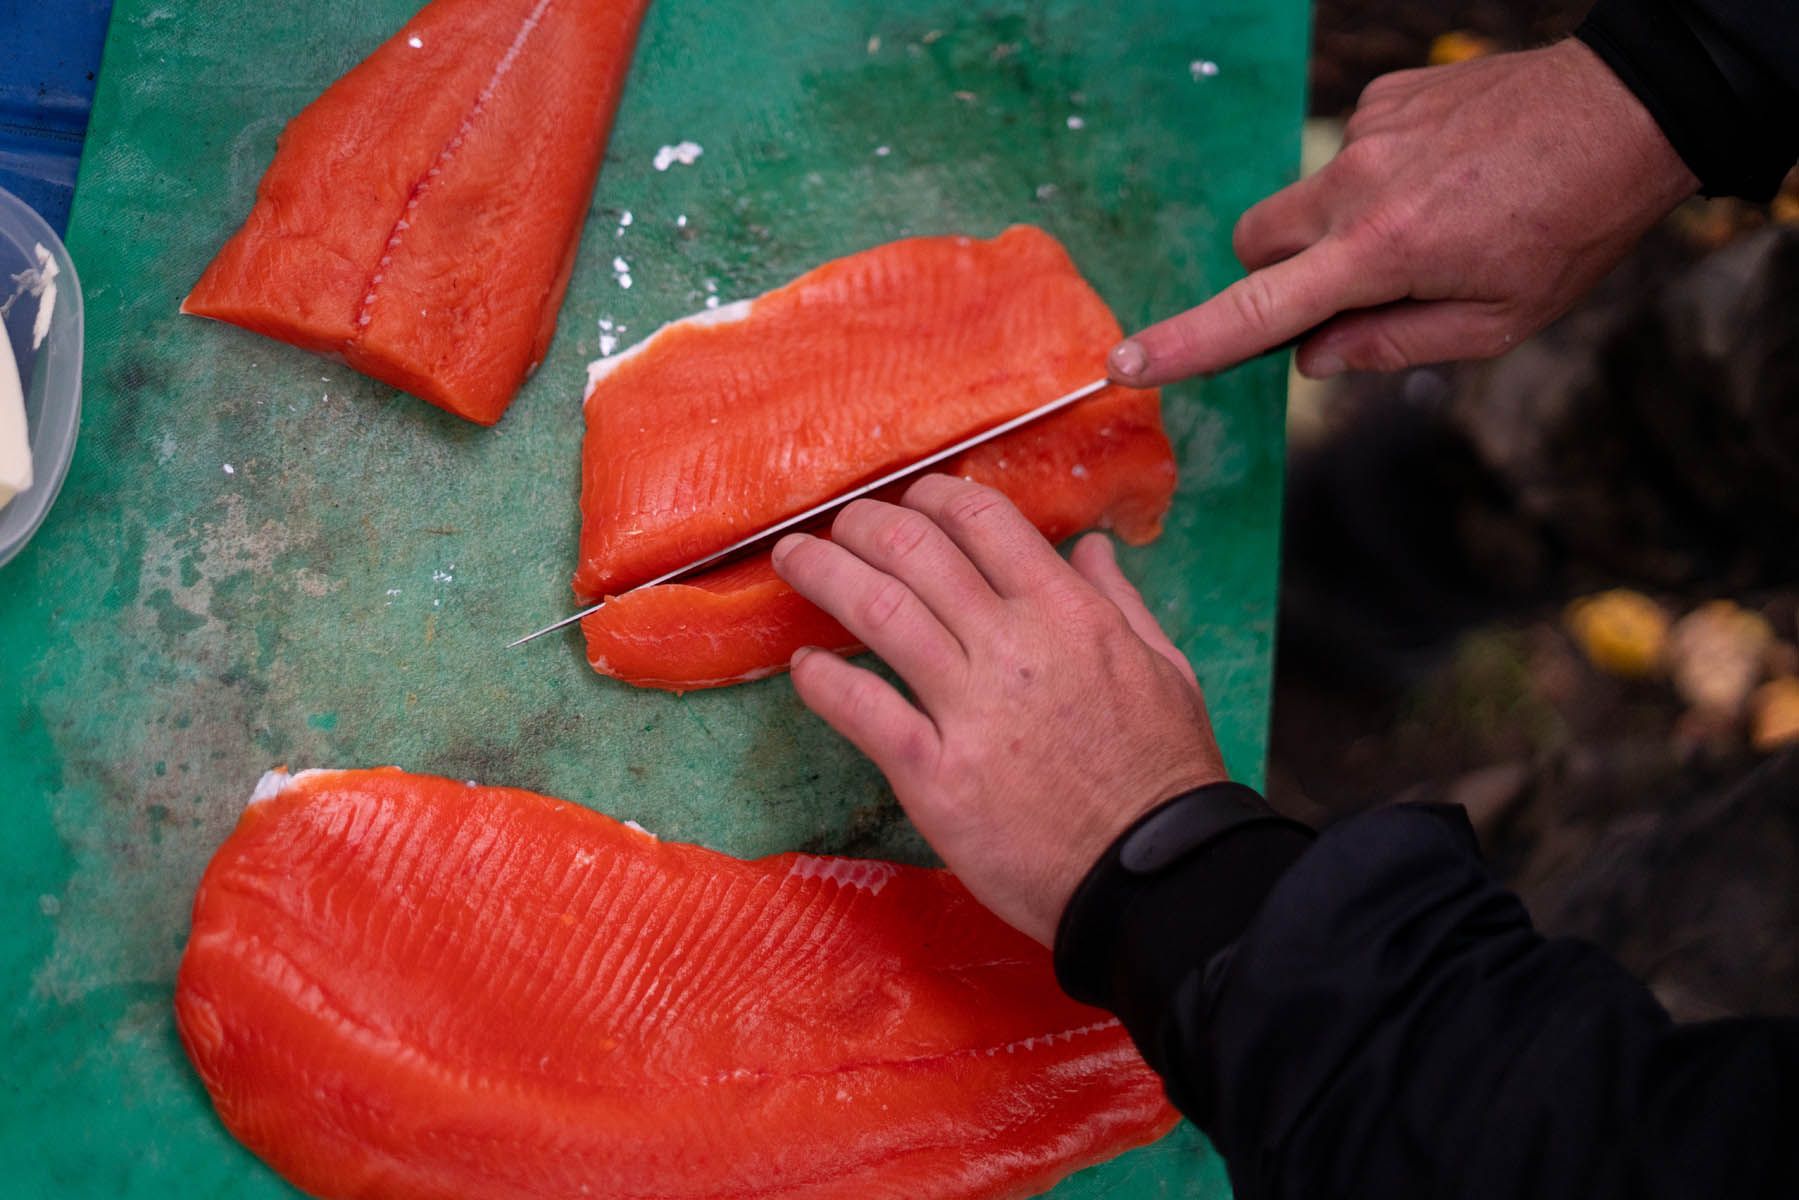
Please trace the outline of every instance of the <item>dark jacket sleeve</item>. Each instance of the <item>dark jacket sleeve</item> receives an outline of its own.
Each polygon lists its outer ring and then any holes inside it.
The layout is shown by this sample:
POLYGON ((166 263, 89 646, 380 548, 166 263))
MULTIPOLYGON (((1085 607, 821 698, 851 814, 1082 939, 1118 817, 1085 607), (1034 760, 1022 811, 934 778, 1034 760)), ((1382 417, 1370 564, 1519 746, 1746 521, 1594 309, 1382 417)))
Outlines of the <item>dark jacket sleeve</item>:
MULTIPOLYGON (((1589 945, 1538 936, 1518 900, 1488 877, 1460 809, 1406 805, 1359 816, 1334 827, 1268 878, 1238 871, 1233 886, 1261 889, 1233 944, 1213 921, 1206 943, 1134 935, 1148 890, 1204 896, 1207 848, 1159 878, 1130 878, 1109 858, 1081 886, 1092 902, 1057 937, 1058 971, 1077 997, 1117 1011, 1179 1108, 1209 1134, 1227 1161, 1238 1198, 1445 1197, 1605 1200, 1612 1197, 1788 1197, 1799 1195, 1799 1021, 1741 1020, 1676 1027, 1645 988, 1589 945)), ((1231 836, 1269 839, 1279 831, 1246 829, 1231 836)))
POLYGON ((1709 195, 1732 195, 1760 201, 1772 197, 1799 155, 1799 7, 1790 0, 1599 0, 1576 33, 1641 100, 1709 195))

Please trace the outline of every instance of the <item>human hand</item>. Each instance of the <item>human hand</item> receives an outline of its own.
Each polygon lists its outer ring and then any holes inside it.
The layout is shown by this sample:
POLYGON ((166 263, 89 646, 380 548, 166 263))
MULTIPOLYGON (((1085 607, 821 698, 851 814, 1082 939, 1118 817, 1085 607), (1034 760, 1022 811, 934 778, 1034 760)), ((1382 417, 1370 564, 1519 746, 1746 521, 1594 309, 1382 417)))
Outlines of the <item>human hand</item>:
POLYGON ((1113 349, 1109 363, 1113 381, 1143 387, 1219 370, 1298 338, 1299 370, 1319 378, 1349 370, 1394 370, 1421 363, 1496 356, 1565 312, 1610 269, 1651 226, 1699 186, 1648 112, 1586 45, 1571 39, 1547 48, 1383 76, 1369 85, 1348 124, 1342 151, 1324 169, 1248 210, 1235 228, 1234 251, 1250 274, 1210 301, 1140 332, 1113 349))
POLYGON ((1047 946, 1073 889, 1116 837, 1147 810, 1179 793, 1226 777, 1195 674, 1117 567, 1108 537, 1084 537, 1066 563, 1003 494, 965 480, 928 475, 909 487, 900 505, 860 499, 837 516, 830 540, 791 534, 773 548, 774 568, 800 593, 830 613, 897 672, 913 693, 910 701, 881 677, 827 652, 804 648, 793 657, 793 681, 802 700, 880 766, 915 825, 977 898, 1011 924, 1047 946))

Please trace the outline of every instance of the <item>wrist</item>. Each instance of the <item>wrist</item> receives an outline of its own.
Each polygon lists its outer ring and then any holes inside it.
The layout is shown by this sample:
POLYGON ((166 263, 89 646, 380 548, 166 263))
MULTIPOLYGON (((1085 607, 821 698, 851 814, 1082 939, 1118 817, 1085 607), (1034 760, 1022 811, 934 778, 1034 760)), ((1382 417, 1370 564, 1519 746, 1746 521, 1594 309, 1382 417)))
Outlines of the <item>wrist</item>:
POLYGON ((1072 997, 1116 1011, 1141 1041, 1168 994, 1188 972, 1202 966, 1239 937, 1278 878, 1312 841, 1312 830, 1275 813, 1256 792, 1238 783, 1216 782, 1181 794, 1151 810, 1115 839, 1074 890, 1058 921, 1054 949, 1058 979, 1072 997))
POLYGON ((1121 784, 1121 789, 1130 796, 1128 802, 1090 803, 1063 819, 1062 853, 1045 862, 1051 869, 1044 907, 1045 937, 1040 939, 1052 944, 1060 919, 1084 880, 1107 853, 1148 819, 1180 797, 1217 785, 1234 788, 1217 754, 1203 757, 1196 766, 1168 775, 1161 785, 1121 784))
POLYGON ((1596 134, 1624 160, 1626 172, 1636 180, 1636 198, 1658 213, 1665 213, 1698 191, 1701 183, 1648 107, 1593 48, 1578 37, 1567 38, 1550 49, 1566 63, 1566 69, 1582 80, 1583 98, 1601 125, 1596 134))
POLYGON ((1749 45, 1709 15, 1706 7, 1669 0, 1597 0, 1574 37, 1610 71, 1615 86, 1625 89, 1655 124, 1697 188, 1709 195, 1733 195, 1760 202, 1771 198, 1799 153, 1799 93, 1765 62, 1766 48, 1749 45))

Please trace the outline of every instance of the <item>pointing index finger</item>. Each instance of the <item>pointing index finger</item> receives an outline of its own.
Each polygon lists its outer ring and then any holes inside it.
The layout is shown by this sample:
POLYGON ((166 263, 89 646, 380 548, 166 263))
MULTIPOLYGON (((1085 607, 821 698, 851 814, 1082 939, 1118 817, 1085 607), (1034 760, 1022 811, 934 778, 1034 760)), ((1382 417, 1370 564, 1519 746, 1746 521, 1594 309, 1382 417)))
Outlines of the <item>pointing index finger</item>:
POLYGON ((1145 329, 1113 349, 1108 362, 1112 380, 1129 386, 1150 387, 1224 369, 1292 341, 1339 313, 1403 298, 1403 288, 1394 273, 1364 261, 1343 238, 1328 238, 1295 256, 1254 272, 1197 307, 1145 329))

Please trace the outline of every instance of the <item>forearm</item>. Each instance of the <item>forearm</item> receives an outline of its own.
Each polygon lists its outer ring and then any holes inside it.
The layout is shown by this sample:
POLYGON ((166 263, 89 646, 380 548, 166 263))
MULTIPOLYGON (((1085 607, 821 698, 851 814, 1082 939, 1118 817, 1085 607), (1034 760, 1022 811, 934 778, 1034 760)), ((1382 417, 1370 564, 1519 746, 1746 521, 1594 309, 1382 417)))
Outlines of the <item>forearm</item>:
POLYGON ((1799 157, 1799 19, 1790 5, 1760 0, 1599 0, 1577 34, 1619 77, 1651 113, 1707 193, 1766 200, 1799 157))
MULTIPOLYGON (((1333 829, 1285 868, 1239 939, 1198 965, 1177 937, 1160 957, 1141 929, 1118 928, 1107 997, 1169 1084, 1171 1098, 1215 1139, 1242 1198, 1332 1195, 1454 1195, 1460 1197, 1571 1197, 1789 1194, 1796 1175, 1789 1135, 1799 1114, 1793 1091, 1799 1044, 1793 1025, 1743 1024, 1676 1029, 1644 988, 1590 947, 1541 939, 1515 899, 1487 878, 1460 810, 1405 807, 1356 817, 1333 829)), ((1199 885, 1170 878, 1159 885, 1173 898, 1179 888, 1199 885)))

